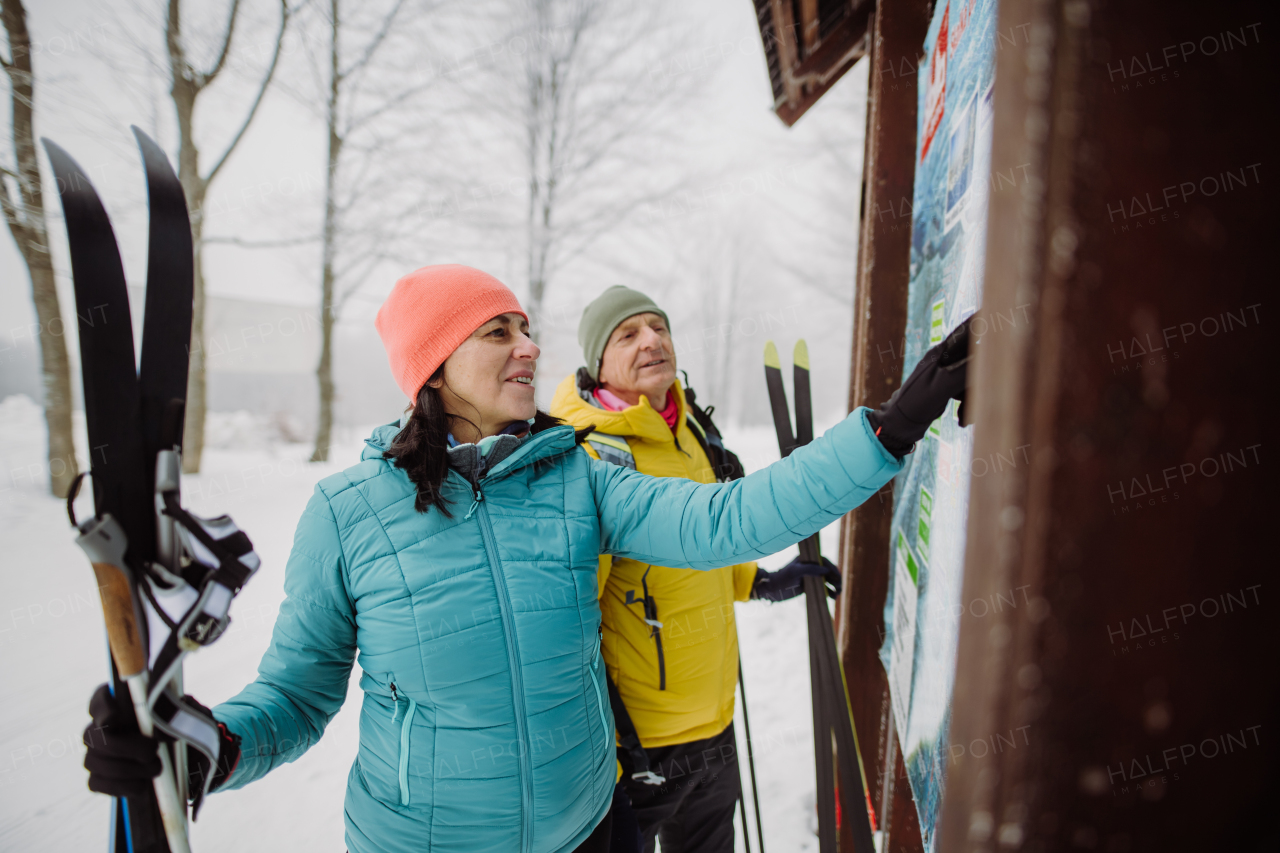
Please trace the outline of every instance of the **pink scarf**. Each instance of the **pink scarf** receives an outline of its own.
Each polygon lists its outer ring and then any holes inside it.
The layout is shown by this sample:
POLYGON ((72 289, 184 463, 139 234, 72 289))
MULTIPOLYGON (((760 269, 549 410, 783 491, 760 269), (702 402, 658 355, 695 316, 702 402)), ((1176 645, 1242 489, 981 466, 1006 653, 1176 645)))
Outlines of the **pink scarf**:
MULTIPOLYGON (((627 403, 616 395, 601 387, 597 387, 593 393, 596 400, 607 410, 617 412, 630 407, 627 403)), ((674 431, 677 425, 678 408, 674 393, 668 391, 665 407, 660 413, 667 425, 674 431)))

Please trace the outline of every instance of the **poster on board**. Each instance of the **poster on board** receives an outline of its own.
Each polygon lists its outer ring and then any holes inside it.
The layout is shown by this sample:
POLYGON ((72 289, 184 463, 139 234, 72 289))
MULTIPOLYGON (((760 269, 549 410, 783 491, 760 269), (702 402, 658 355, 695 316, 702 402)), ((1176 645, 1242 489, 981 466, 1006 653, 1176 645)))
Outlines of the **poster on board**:
MULTIPOLYGON (((907 323, 905 328, 904 379, 926 351, 977 310, 981 302, 989 192, 997 0, 953 0, 938 4, 926 38, 919 75, 916 177, 914 191, 907 323)), ((893 716, 919 818, 926 852, 935 850, 935 834, 950 753, 946 742, 961 608, 961 589, 972 453, 972 429, 959 426, 955 401, 918 444, 896 482, 888 595, 885 612, 886 636, 880 655, 889 676, 893 716)))

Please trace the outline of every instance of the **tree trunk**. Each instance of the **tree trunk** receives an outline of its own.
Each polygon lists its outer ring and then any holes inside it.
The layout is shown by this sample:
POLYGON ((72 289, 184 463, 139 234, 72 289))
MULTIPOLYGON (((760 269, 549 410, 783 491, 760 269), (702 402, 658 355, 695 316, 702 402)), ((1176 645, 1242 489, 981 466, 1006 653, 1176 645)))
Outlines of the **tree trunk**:
POLYGON ((30 42, 22 0, 3 0, 3 18, 10 48, 11 64, 7 66, 11 87, 13 142, 16 156, 18 196, 11 204, 3 187, 4 215, 28 269, 37 317, 47 438, 47 454, 51 493, 60 498, 65 497, 78 471, 72 431, 72 392, 64 323, 60 309, 48 239, 39 166, 33 131, 34 82, 32 71, 30 42))
POLYGON ((204 325, 205 293, 203 270, 203 208, 208 185, 199 173, 199 152, 194 139, 194 108, 199 89, 192 79, 175 75, 172 81, 171 96, 174 103, 179 133, 178 176, 188 204, 193 243, 193 306, 191 340, 189 348, 189 375, 184 424, 183 453, 183 470, 187 473, 199 473, 202 459, 206 408, 206 359, 204 325))
POLYGON ((45 243, 41 237, 42 248, 24 253, 31 279, 33 296, 38 318, 45 417, 48 440, 47 458, 49 467, 51 493, 57 497, 65 498, 78 470, 73 439, 71 378, 64 326, 55 284, 54 270, 45 243))
MULTIPOLYGON (((540 313, 545 286, 544 270, 536 263, 539 256, 540 234, 537 223, 538 200, 540 193, 537 166, 537 139, 535 131, 532 127, 529 132, 528 148, 529 182, 529 197, 526 218, 528 299, 525 307, 530 317, 531 337, 538 344, 541 331, 540 313)), ((536 96, 530 100, 536 101, 536 96)))
POLYGON ((336 195, 339 162, 343 141, 338 131, 340 86, 342 82, 339 66, 339 0, 331 0, 330 84, 327 103, 328 155, 325 194, 325 216, 323 225, 321 319, 321 350, 317 371, 319 406, 316 438, 311 462, 328 462, 332 434, 334 390, 332 371, 332 335, 334 323, 334 272, 336 251, 337 211, 336 195))
POLYGON ((205 176, 199 172, 199 154, 194 137, 194 110, 197 97, 220 73, 230 52, 241 0, 232 0, 220 53, 212 69, 206 72, 197 72, 185 58, 180 19, 181 0, 169 0, 165 28, 165 36, 171 75, 171 97, 174 103, 179 132, 179 179, 185 193, 191 220, 194 265, 192 333, 189 354, 189 375, 184 428, 183 470, 188 473, 197 473, 201 467, 207 406, 205 332, 205 285, 203 273, 203 207, 210 184, 236 148, 252 121, 276 70, 290 13, 286 0, 281 0, 281 24, 270 65, 245 119, 227 147, 205 176))
MULTIPOLYGON (((198 473, 201 466, 204 441, 207 404, 205 329, 205 314, 206 302, 202 260, 203 254, 203 224, 201 212, 197 212, 191 219, 193 246, 193 304, 191 342, 189 348, 189 375, 184 424, 183 467, 185 473, 198 473)), ((202 186, 197 192, 187 194, 189 199, 202 209, 206 188, 202 186)))

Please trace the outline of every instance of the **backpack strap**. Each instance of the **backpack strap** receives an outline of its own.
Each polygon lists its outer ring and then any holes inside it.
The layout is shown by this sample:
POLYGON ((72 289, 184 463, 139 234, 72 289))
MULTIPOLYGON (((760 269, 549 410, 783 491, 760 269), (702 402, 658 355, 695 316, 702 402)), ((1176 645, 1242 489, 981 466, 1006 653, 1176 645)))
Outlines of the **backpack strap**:
POLYGON ((687 376, 684 389, 687 406, 686 420, 712 466, 718 482, 726 482, 744 477, 745 470, 737 456, 724 445, 721 434, 711 418, 714 406, 704 410, 697 405, 695 391, 687 385, 687 376))
POLYGON ((634 455, 625 437, 593 431, 585 437, 585 442, 591 445, 601 460, 637 471, 634 455))
POLYGON ((631 762, 631 778, 649 785, 661 785, 667 782, 665 778, 651 769, 649 758, 640 741, 634 724, 621 698, 619 690, 611 677, 606 674, 609 698, 613 713, 620 746, 627 752, 631 762))
MULTIPOLYGON (((648 756, 641 743, 635 726, 613 679, 605 672, 610 705, 613 713, 619 745, 628 755, 631 766, 631 778, 649 785, 660 785, 666 783, 666 779, 651 769, 648 756)), ((593 431, 585 437, 585 442, 591 445, 602 461, 637 470, 634 455, 625 437, 593 431)))

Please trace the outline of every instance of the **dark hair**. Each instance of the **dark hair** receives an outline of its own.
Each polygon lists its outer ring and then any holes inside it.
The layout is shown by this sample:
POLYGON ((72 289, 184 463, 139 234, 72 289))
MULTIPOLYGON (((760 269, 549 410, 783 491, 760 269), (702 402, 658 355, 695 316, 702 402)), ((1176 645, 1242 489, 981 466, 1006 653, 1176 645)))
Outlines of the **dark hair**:
MULTIPOLYGON (((441 364, 419 391, 407 423, 383 454, 384 458, 393 459, 396 466, 404 470, 417 488, 414 509, 424 514, 433 506, 447 517, 451 517, 440 489, 448 473, 448 436, 455 420, 467 423, 478 429, 474 422, 460 415, 449 414, 446 410, 439 390, 431 387, 431 383, 443 378, 444 368, 441 364)), ((563 421, 537 409, 530 432, 537 433, 563 423, 563 421)))
POLYGON ((577 387, 581 390, 589 392, 593 391, 599 387, 599 382, 590 375, 590 373, 586 367, 581 367, 577 369, 576 377, 577 387))

